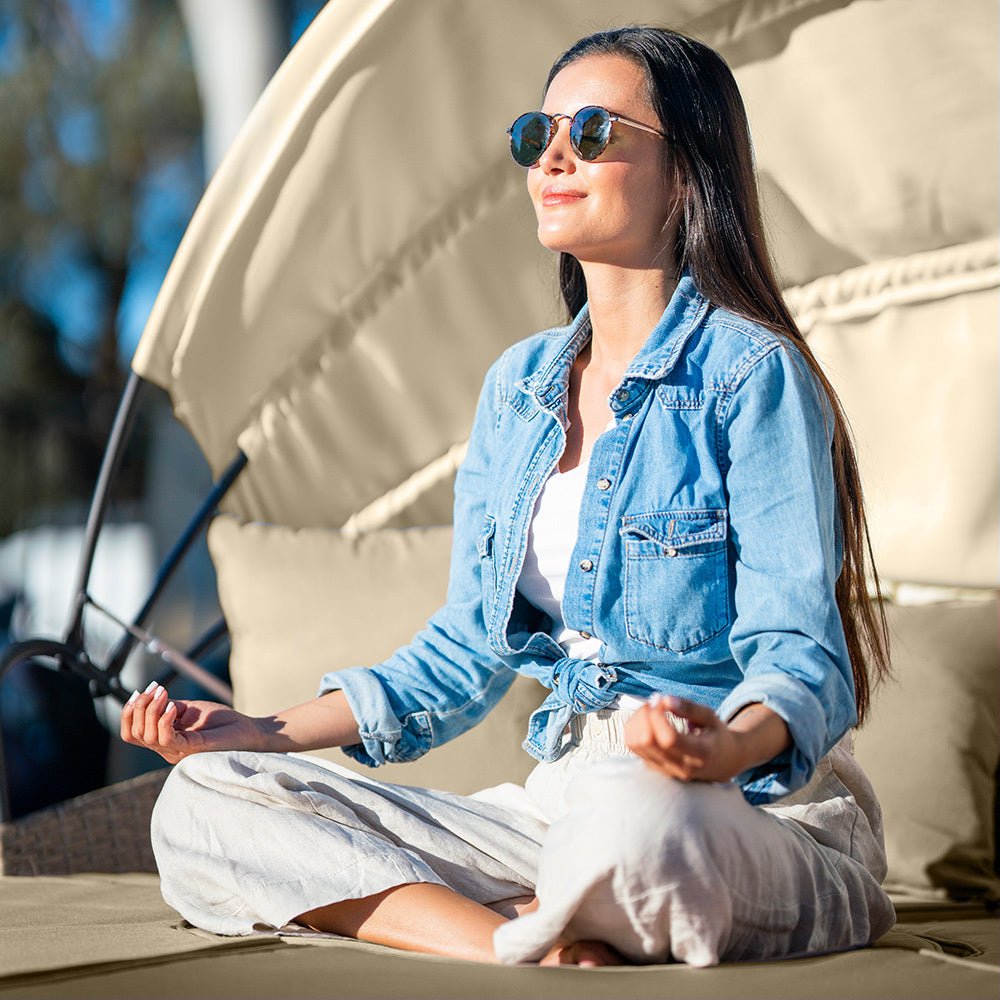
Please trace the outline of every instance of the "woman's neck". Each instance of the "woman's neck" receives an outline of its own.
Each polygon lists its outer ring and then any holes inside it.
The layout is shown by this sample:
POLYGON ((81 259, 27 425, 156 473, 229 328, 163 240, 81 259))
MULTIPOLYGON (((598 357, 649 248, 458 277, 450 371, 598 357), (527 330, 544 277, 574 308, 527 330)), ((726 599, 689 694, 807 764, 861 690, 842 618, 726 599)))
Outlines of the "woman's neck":
POLYGON ((676 287, 678 279, 674 268, 654 269, 629 269, 603 264, 583 263, 587 287, 592 339, 590 343, 590 363, 600 371, 619 376, 637 354, 660 319, 676 287))

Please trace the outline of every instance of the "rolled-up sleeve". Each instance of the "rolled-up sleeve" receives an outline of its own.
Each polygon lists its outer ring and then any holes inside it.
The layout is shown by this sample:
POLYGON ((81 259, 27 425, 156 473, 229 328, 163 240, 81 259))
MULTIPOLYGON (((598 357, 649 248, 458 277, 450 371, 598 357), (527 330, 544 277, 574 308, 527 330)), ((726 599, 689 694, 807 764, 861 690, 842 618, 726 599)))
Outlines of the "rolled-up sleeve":
POLYGON ((836 598, 836 585, 843 553, 831 452, 834 413, 825 392, 798 349, 778 343, 752 364, 730 398, 723 422, 723 452, 731 532, 735 553, 735 618, 730 635, 730 649, 744 677, 721 703, 718 714, 726 722, 749 703, 762 703, 784 719, 793 739, 790 748, 771 761, 738 776, 746 798, 757 803, 773 801, 808 783, 818 761, 857 720, 852 670, 836 598))
POLYGON ((361 743, 343 747, 344 753, 370 766, 413 760, 432 748, 453 738, 477 724, 498 703, 516 677, 512 669, 489 649, 482 607, 482 589, 477 541, 485 516, 489 462, 493 454, 496 429, 498 378, 502 357, 487 372, 476 410, 467 453, 456 475, 452 546, 446 604, 430 618, 425 628, 384 662, 370 667, 357 667, 326 673, 321 680, 318 695, 341 689, 358 723, 361 743))

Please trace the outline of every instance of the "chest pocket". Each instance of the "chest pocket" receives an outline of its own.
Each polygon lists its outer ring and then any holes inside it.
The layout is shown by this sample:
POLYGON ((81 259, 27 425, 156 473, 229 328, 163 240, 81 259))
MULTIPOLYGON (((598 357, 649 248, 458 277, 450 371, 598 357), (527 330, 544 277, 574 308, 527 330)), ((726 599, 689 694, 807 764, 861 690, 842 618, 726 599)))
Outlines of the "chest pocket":
POLYGON ((486 514, 477 542, 482 584, 484 618, 488 623, 492 612, 497 579, 494 552, 496 525, 495 517, 486 514))
POLYGON ((672 511, 630 515, 623 518, 620 533, 624 547, 624 599, 627 636, 636 641, 657 648, 680 652, 704 643, 725 629, 729 622, 727 538, 727 511, 723 509, 685 509, 672 511))

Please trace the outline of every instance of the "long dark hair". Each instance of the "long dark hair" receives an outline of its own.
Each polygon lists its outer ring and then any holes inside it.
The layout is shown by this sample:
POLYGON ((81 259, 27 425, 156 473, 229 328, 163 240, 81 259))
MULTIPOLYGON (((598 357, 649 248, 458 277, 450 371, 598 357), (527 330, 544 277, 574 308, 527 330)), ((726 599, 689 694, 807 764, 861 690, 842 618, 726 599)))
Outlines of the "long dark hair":
MULTIPOLYGON (((642 67, 648 84, 648 96, 670 141, 669 182, 681 193, 683 213, 679 221, 675 249, 678 271, 688 269, 696 286, 713 304, 755 321, 793 342, 828 395, 835 417, 832 458, 844 544, 844 561, 836 586, 836 599, 851 660, 859 724, 866 718, 872 687, 889 674, 889 640, 881 591, 865 516, 860 478, 848 423, 838 396, 807 345, 783 299, 769 258, 760 212, 749 126, 743 102, 731 70, 718 53, 701 42, 673 30, 634 25, 592 34, 578 41, 555 62, 547 78, 546 91, 558 71, 582 56, 618 55, 642 67), (870 562, 875 601, 869 601, 865 570, 865 552, 870 562)), ((570 316, 576 316, 588 296, 582 267, 571 254, 560 254, 560 288, 570 316)))

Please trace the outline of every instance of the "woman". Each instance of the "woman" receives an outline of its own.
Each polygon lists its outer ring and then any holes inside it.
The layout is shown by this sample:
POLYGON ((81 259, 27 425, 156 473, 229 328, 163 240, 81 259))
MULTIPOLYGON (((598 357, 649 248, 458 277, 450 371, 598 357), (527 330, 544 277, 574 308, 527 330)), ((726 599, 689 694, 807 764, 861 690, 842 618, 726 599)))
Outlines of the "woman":
POLYGON ((224 934, 295 923, 403 948, 487 961, 600 964, 683 960, 695 965, 859 946, 888 930, 895 914, 879 883, 885 871, 878 804, 842 738, 865 713, 870 686, 886 669, 885 623, 869 610, 864 574, 865 523, 857 472, 839 403, 784 307, 768 261, 759 217, 745 112, 729 69, 712 50, 678 33, 634 26, 587 37, 565 52, 549 73, 542 112, 522 114, 509 129, 512 155, 525 168, 542 244, 561 255, 562 286, 572 323, 523 341, 504 353, 486 376, 465 461, 456 479, 455 530, 448 602, 413 640, 382 665, 327 674, 317 699, 262 720, 208 703, 171 704, 155 686, 133 699, 122 715, 122 736, 177 763, 153 814, 153 835, 165 898, 193 923, 224 934), (368 764, 408 760, 476 725, 508 689, 516 671, 536 677, 552 691, 531 719, 525 747, 540 760, 524 787, 507 784, 465 797, 382 783, 318 761, 269 753, 337 746, 368 764))

